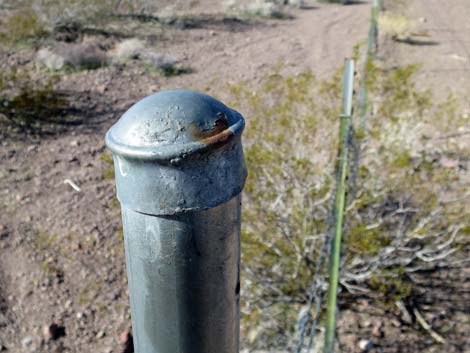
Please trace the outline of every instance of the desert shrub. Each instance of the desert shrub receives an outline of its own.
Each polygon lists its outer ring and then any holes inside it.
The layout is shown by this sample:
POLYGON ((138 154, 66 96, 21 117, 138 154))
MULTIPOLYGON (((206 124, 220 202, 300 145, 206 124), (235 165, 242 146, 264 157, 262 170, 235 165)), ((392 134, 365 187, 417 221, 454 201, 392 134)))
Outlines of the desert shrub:
POLYGON ((281 3, 273 1, 259 0, 251 2, 247 4, 241 4, 237 0, 233 1, 227 1, 223 4, 226 11, 231 12, 245 16, 250 16, 266 18, 287 18, 289 17, 285 11, 281 3))
POLYGON ((2 134, 17 133, 36 133, 45 132, 52 125, 60 121, 59 117, 68 106, 67 98, 55 90, 55 85, 58 78, 54 76, 50 76, 44 80, 39 80, 34 78, 30 70, 14 68, 3 68, 0 72, 0 123, 2 134))
POLYGON ((337 106, 330 104, 330 99, 339 99, 339 86, 332 82, 319 83, 310 72, 294 76, 285 76, 276 71, 264 79, 260 87, 256 89, 246 83, 230 86, 234 100, 232 104, 248 115, 249 127, 246 133, 246 158, 249 174, 245 189, 245 200, 242 261, 245 265, 243 318, 245 323, 250 327, 246 336, 253 342, 264 342, 259 335, 274 334, 285 329, 285 338, 291 334, 297 314, 292 303, 305 302, 308 283, 312 275, 314 259, 318 242, 317 235, 322 234, 327 213, 328 200, 333 188, 331 162, 335 157, 335 147, 337 139, 337 106), (329 99, 317 99, 321 96, 329 99), (267 317, 276 318, 268 321, 267 317))
POLYGON ((0 40, 5 43, 14 44, 43 36, 46 32, 45 28, 35 12, 31 8, 25 7, 26 8, 21 8, 15 11, 5 18, 4 22, 2 25, 0 33, 0 40))
POLYGON ((192 72, 190 68, 179 65, 178 60, 171 56, 170 55, 162 54, 146 47, 146 43, 144 41, 134 38, 123 41, 117 44, 111 52, 112 62, 116 64, 124 64, 132 60, 139 60, 144 64, 147 74, 152 75, 160 75, 168 77, 192 72))
POLYGON ((124 62, 129 60, 141 58, 146 49, 146 43, 140 39, 134 38, 130 38, 132 39, 127 39, 117 44, 112 52, 113 62, 124 62))
POLYGON ((389 35, 393 39, 399 40, 401 39, 405 39, 409 37, 413 28, 412 22, 406 17, 402 15, 395 14, 390 12, 386 12, 379 15, 378 21, 380 30, 385 34, 389 35))
MULTIPOLYGON (((249 174, 245 189, 242 240, 243 289, 242 315, 244 344, 249 347, 288 346, 294 336, 298 312, 307 301, 316 259, 328 217, 330 199, 335 187, 334 167, 337 153, 337 137, 341 82, 339 74, 329 81, 319 81, 309 72, 296 75, 282 75, 277 71, 263 79, 259 85, 244 83, 230 85, 232 105, 244 113, 248 120, 244 143, 249 174)), ((360 137, 361 160, 359 166, 352 170, 356 175, 356 191, 347 208, 342 281, 343 289, 353 291, 358 287, 384 297, 384 302, 403 300, 413 295, 413 288, 407 278, 408 268, 430 268, 432 258, 446 255, 446 251, 457 256, 458 240, 470 216, 465 203, 445 202, 450 192, 456 197, 465 193, 462 171, 457 168, 443 168, 438 161, 444 156, 465 156, 470 148, 461 142, 433 140, 442 133, 441 126, 456 130, 467 124, 453 99, 434 105, 430 92, 417 90, 412 80, 419 66, 408 66, 386 71, 374 66, 367 83, 371 91, 373 116, 360 137)))
POLYGON ((50 26, 72 22, 74 23, 78 22, 84 24, 95 24, 117 13, 134 14, 152 14, 159 9, 158 2, 147 0, 102 0, 98 1, 92 0, 30 0, 31 4, 37 15, 42 21, 50 26))
POLYGON ((63 25, 64 23, 73 22, 85 23, 89 21, 95 20, 104 15, 109 14, 109 9, 112 8, 114 1, 106 0, 102 1, 80 0, 31 0, 32 7, 41 21, 53 28, 57 25, 63 25))
POLYGON ((51 70, 55 71, 63 69, 67 70, 96 69, 105 66, 108 61, 107 53, 103 50, 99 44, 92 42, 85 42, 81 43, 61 43, 52 49, 44 48, 38 51, 36 57, 36 62, 41 65, 46 67, 51 70))

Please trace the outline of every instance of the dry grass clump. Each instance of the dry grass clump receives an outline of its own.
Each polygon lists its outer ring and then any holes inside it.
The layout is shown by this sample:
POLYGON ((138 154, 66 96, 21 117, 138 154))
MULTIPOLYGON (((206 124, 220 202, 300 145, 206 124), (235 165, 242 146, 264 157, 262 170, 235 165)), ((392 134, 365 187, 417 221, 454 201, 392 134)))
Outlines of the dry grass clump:
POLYGON ((74 69, 95 69, 106 65, 108 60, 106 52, 96 43, 92 42, 85 42, 83 43, 62 43, 51 49, 45 48, 38 51, 36 58, 38 63, 52 70, 60 70, 68 67, 74 69))
POLYGON ((149 73, 154 73, 161 74, 165 76, 172 76, 191 72, 192 71, 188 68, 180 66, 177 59, 170 55, 160 53, 148 47, 144 41, 134 38, 123 41, 117 44, 114 49, 110 52, 110 56, 113 63, 118 64, 124 64, 132 60, 140 60, 145 66, 149 73))
POLYGON ((132 39, 127 39, 117 44, 111 54, 112 54, 113 60, 117 62, 123 62, 134 59, 139 59, 145 51, 146 46, 144 41, 137 38, 130 38, 132 39))
MULTIPOLYGON (((341 285, 352 293, 358 288, 382 299, 384 303, 411 298, 415 292, 414 285, 409 276, 409 271, 428 270, 448 260, 455 260, 462 256, 460 250, 470 218, 464 171, 456 166, 449 168, 441 161, 451 158, 464 168, 469 168, 464 158, 470 151, 464 140, 443 140, 439 137, 447 131, 457 131, 468 126, 454 100, 449 99, 439 104, 433 104, 430 92, 417 90, 413 84, 413 76, 419 67, 409 66, 386 72, 371 65, 369 83, 375 114, 370 120, 365 131, 358 131, 356 146, 361 146, 360 164, 352 167, 350 181, 356 180, 356 185, 350 185, 351 194, 346 217, 345 253, 341 285), (452 203, 452 199, 467 195, 463 201, 452 203)), ((325 82, 319 81, 310 73, 288 76, 275 72, 262 80, 259 86, 242 83, 230 86, 234 106, 245 113, 248 119, 245 141, 247 162, 250 172, 245 189, 244 216, 242 235, 243 292, 242 315, 245 346, 259 348, 289 346, 293 337, 298 313, 307 300, 316 260, 330 209, 329 201, 334 189, 334 168, 337 150, 338 110, 340 106, 340 76, 325 82)))
POLYGON ((378 25, 380 29, 384 34, 389 35, 392 39, 399 40, 405 40, 409 38, 414 28, 412 22, 405 16, 388 12, 380 14, 378 18, 378 25))

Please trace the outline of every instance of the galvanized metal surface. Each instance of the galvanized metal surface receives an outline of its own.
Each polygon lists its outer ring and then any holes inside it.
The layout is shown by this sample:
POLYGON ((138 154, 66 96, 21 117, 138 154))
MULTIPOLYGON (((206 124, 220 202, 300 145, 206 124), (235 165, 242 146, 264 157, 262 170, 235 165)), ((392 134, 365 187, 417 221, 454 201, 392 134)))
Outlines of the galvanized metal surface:
POLYGON ((240 195, 246 176, 243 153, 240 138, 244 125, 243 116, 212 98, 197 92, 177 90, 164 92, 147 97, 129 109, 107 133, 106 143, 113 152, 115 164, 117 193, 122 206, 127 271, 128 275, 135 349, 136 353, 238 353, 239 331, 239 302, 240 282, 239 278, 240 246, 240 195))
POLYGON ((342 110, 341 115, 350 117, 352 114, 353 103, 354 83, 354 77, 355 73, 354 68, 354 61, 348 58, 345 62, 345 66, 343 76, 343 80, 342 103, 342 110))
POLYGON ((129 285, 135 350, 140 353, 238 353, 239 329, 239 299, 240 285, 239 272, 240 250, 240 198, 236 197, 227 203, 206 211, 184 213, 170 216, 149 216, 123 208, 123 219, 127 269, 129 276, 129 285))
POLYGON ((118 198, 126 207, 146 214, 165 215, 207 209, 227 201, 241 192, 246 176, 242 147, 240 141, 241 134, 244 128, 244 119, 240 114, 207 95, 192 91, 175 90, 162 92, 145 98, 130 108, 114 126, 106 133, 106 143, 113 152, 118 198))

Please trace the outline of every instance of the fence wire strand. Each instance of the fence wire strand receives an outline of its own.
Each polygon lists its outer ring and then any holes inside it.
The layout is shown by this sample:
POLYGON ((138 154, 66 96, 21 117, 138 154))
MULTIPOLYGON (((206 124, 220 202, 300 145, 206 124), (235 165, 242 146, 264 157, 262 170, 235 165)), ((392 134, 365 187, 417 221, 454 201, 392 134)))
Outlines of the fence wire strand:
MULTIPOLYGON (((341 176, 340 168, 336 168, 335 188, 329 203, 329 212, 326 220, 324 232, 316 264, 308 301, 307 307, 299 319, 299 325, 300 337, 295 352, 300 353, 304 352, 306 335, 308 330, 308 336, 307 353, 311 353, 316 333, 317 326, 323 300, 323 296, 322 289, 325 283, 327 270, 325 270, 326 260, 330 255, 332 238, 331 233, 337 217, 335 210, 336 197, 341 176)), ((378 47, 378 26, 377 22, 378 12, 383 8, 383 4, 381 0, 374 0, 371 11, 371 22, 360 84, 358 98, 356 104, 358 108, 360 129, 363 133, 366 128, 367 115, 369 114, 369 100, 367 88, 367 72, 370 61, 375 59, 378 47)), ((339 147, 348 149, 347 158, 353 160, 348 169, 348 194, 347 204, 350 204, 354 199, 357 193, 357 182, 360 158, 361 142, 356 137, 356 132, 352 123, 351 123, 347 132, 347 137, 343 145, 339 147)))
POLYGON ((327 217, 325 229, 322 239, 320 250, 316 264, 315 271, 309 295, 309 299, 306 310, 300 320, 300 338, 296 349, 296 353, 300 353, 303 351, 305 335, 310 319, 312 319, 309 336, 308 348, 307 352, 310 352, 312 346, 322 301, 321 289, 325 283, 326 271, 324 271, 325 259, 329 257, 330 249, 329 243, 330 237, 330 232, 334 223, 334 207, 336 192, 337 192, 339 172, 336 179, 336 184, 335 189, 329 201, 329 212, 327 217), (312 309, 315 302, 315 309, 312 316, 312 309))

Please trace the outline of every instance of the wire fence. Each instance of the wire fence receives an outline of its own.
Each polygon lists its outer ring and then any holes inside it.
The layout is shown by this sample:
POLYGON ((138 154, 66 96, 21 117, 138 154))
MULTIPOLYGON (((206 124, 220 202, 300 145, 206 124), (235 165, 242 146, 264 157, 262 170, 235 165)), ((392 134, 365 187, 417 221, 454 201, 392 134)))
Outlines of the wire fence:
MULTIPOLYGON (((356 186, 355 182, 360 159, 360 147, 356 141, 353 120, 353 100, 355 67, 353 60, 347 59, 345 65, 343 80, 343 107, 340 119, 340 134, 336 172, 335 190, 330 201, 328 214, 309 294, 309 299, 306 307, 299 316, 299 338, 296 348, 296 353, 306 352, 311 353, 316 338, 318 321, 322 307, 323 297, 323 290, 326 280, 326 263, 329 258, 329 282, 324 349, 324 353, 333 353, 336 339, 337 296, 341 261, 341 242, 343 235, 345 206, 354 199, 356 186)), ((383 7, 383 0, 374 0, 372 4, 370 26, 361 74, 359 81, 358 95, 355 104, 359 118, 360 131, 365 131, 367 117, 369 113, 369 94, 367 84, 369 65, 375 58, 378 48, 378 15, 383 7)))

